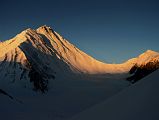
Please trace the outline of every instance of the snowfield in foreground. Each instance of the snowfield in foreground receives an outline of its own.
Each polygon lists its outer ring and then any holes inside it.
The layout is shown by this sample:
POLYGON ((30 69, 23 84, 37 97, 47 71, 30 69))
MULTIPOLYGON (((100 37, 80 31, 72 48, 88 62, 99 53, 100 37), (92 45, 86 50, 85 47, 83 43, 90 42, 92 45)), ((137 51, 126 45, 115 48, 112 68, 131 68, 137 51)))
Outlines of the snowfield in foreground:
POLYGON ((30 90, 26 89, 12 88, 9 90, 7 92, 14 96, 14 99, 10 99, 9 97, 2 94, 0 94, 0 119, 5 120, 12 120, 10 119, 17 120, 63 120, 68 119, 78 113, 83 111, 83 110, 87 109, 96 104, 101 102, 114 95, 131 84, 126 81, 122 80, 115 80, 111 79, 103 80, 78 80, 72 79, 74 80, 57 80, 53 81, 53 85, 49 90, 47 93, 43 94, 34 92, 30 90))
POLYGON ((71 120, 159 120, 159 70, 158 70, 140 81, 129 87, 125 89, 119 93, 105 101, 92 107, 91 108, 84 111, 73 117, 71 120))
POLYGON ((110 64, 101 62, 83 52, 61 36, 51 28, 46 26, 42 26, 35 30, 29 29, 25 30, 11 39, 0 43, 0 120, 54 120, 79 119, 77 120, 101 119, 116 120, 117 117, 122 120, 139 119, 152 119, 149 117, 153 117, 157 118, 158 108, 158 83, 157 71, 140 82, 139 80, 159 68, 159 53, 151 50, 148 50, 142 54, 135 58, 133 58, 120 64, 110 64), (136 83, 133 86, 132 83, 136 83))

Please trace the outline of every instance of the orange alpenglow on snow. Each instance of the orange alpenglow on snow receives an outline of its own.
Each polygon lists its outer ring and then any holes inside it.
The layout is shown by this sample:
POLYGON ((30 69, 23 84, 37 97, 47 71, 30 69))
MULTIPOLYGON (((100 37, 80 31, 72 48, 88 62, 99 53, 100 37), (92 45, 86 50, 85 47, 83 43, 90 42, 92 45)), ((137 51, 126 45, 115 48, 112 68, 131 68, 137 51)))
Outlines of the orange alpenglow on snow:
POLYGON ((32 51, 29 52, 31 46, 45 54, 50 56, 53 58, 52 61, 53 63, 55 57, 61 61, 62 61, 67 65, 68 65, 72 72, 76 73, 93 74, 106 74, 127 73, 131 68, 134 65, 138 62, 139 64, 144 62, 146 59, 141 56, 145 56, 145 58, 147 58, 153 54, 154 55, 158 55, 158 53, 152 51, 152 52, 149 51, 145 53, 137 58, 134 58, 127 61, 121 64, 109 64, 101 62, 88 55, 70 43, 51 28, 45 25, 40 27, 36 30, 30 29, 30 28, 22 32, 13 38, 4 42, 0 43, 0 53, 1 61, 5 59, 8 61, 12 61, 12 60, 16 59, 15 61, 19 62, 23 62, 29 58, 24 57, 32 52, 32 51), (24 44, 31 45, 25 48, 23 44, 24 44))

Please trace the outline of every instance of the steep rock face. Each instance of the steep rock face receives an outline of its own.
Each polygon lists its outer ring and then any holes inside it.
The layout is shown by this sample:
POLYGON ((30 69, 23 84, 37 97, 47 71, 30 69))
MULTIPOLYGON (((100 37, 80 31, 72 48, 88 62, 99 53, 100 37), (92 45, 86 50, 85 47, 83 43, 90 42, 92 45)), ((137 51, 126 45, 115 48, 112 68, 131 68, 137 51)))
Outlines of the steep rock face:
POLYGON ((137 63, 130 69, 129 73, 132 74, 131 76, 127 78, 127 80, 132 82, 133 83, 134 83, 139 80, 151 73, 156 70, 159 69, 159 53, 149 50, 139 56, 138 59, 137 63))

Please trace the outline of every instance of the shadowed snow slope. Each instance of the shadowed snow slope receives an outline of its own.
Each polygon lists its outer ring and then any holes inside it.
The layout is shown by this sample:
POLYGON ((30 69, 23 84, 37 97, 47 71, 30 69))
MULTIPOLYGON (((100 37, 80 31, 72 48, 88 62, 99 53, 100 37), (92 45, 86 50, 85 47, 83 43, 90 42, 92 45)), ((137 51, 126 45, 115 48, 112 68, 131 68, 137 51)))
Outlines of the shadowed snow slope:
MULTIPOLYGON (((56 32, 51 29, 52 28, 46 26, 42 26, 36 30, 30 29, 30 28, 22 32, 13 38, 4 42, 0 43, 0 98, 0 119, 11 120, 11 119, 18 120, 64 120, 69 118, 80 112, 84 111, 94 105, 104 101, 130 85, 130 82, 126 81, 125 78, 131 75, 127 74, 134 65, 142 66, 150 61, 152 62, 158 60, 158 53, 153 51, 148 50, 143 54, 136 58, 131 59, 121 64, 111 64, 103 63, 93 58, 80 50, 70 43, 56 32), (46 94, 43 94, 33 91, 39 91, 46 94), (13 99, 8 99, 12 97, 13 95, 13 99)), ((139 89, 136 94, 132 93, 135 99, 137 94, 143 93, 137 86, 141 86, 142 81, 141 83, 135 85, 127 89, 129 91, 139 89)), ((123 93, 130 98, 132 96, 128 96, 129 92, 123 93)), ((152 83, 144 85, 149 87, 152 83)), ((125 107, 123 112, 127 112, 125 107)), ((119 104, 120 108, 123 103, 119 104)), ((121 102, 128 98, 124 98, 121 102)), ((141 103, 141 99, 139 96, 139 100, 141 103)), ((135 105, 134 101, 130 101, 135 105)), ((120 112, 119 108, 116 109, 120 112)), ((141 95, 146 95, 145 93, 141 95)), ((113 96, 112 99, 114 101, 113 96)), ((128 104, 126 100, 126 104, 128 104)))
POLYGON ((112 97, 107 100, 106 101, 96 105, 93 107, 73 117, 71 120, 117 120, 158 120, 159 118, 159 72, 158 70, 135 84, 125 89, 119 93, 112 97))
POLYGON ((55 79, 62 79, 82 76, 104 78, 112 77, 113 78, 117 76, 126 74, 128 77, 128 73, 133 66, 137 64, 138 65, 142 65, 150 61, 158 60, 159 54, 156 52, 149 50, 144 53, 138 57, 129 60, 124 63, 120 64, 111 64, 103 63, 93 58, 80 50, 70 43, 56 32, 51 29, 52 28, 45 26, 41 26, 37 30, 29 29, 25 30, 13 38, 4 42, 0 43, 0 80, 1 78, 0 88, 6 86, 8 87, 8 83, 17 83, 18 86, 28 87, 33 88, 31 87, 33 84, 34 90, 39 90, 43 92, 48 91, 48 85, 50 80, 55 79))

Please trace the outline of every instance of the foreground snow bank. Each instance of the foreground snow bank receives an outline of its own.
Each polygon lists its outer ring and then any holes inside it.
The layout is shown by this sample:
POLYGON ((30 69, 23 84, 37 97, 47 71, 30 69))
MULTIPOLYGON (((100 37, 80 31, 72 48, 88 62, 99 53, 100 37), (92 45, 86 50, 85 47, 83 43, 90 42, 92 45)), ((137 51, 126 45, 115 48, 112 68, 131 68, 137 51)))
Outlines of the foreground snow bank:
POLYGON ((125 89, 118 94, 114 96, 102 103, 98 104, 91 108, 86 110, 75 116, 70 120, 159 120, 159 74, 159 70, 158 70, 135 84, 125 89))

